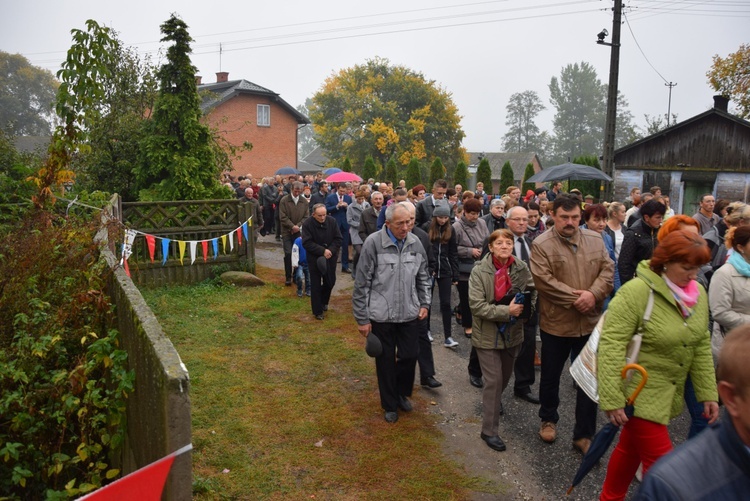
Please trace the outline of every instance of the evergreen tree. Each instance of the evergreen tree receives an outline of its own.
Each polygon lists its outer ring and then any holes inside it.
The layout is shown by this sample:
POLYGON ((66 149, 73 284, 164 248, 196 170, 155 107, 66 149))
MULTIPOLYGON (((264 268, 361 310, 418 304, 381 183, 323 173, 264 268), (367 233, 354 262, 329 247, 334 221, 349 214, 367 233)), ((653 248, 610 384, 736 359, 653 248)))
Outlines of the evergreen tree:
POLYGON ((344 161, 342 166, 342 170, 345 172, 352 172, 352 165, 350 160, 348 156, 344 158, 344 161))
POLYGON ((189 54, 193 51, 189 45, 192 41, 184 21, 173 15, 161 27, 165 42, 173 42, 167 51, 166 62, 157 73, 160 84, 159 92, 154 105, 152 118, 146 125, 146 134, 143 142, 141 163, 136 170, 136 178, 140 188, 140 200, 188 200, 225 198, 229 192, 218 182, 222 167, 219 157, 218 147, 208 126, 201 123, 200 100, 195 82, 196 68, 192 65, 189 54))
POLYGON ((465 188, 468 184, 469 175, 467 166, 465 162, 459 161, 454 172, 453 179, 453 184, 460 184, 465 188))
POLYGON ((378 170, 374 160, 372 156, 368 156, 365 160, 362 175, 363 180, 365 183, 368 179, 373 178, 373 179, 377 178, 378 170))
POLYGON ((391 157, 388 161, 385 170, 384 177, 385 178, 381 180, 396 182, 398 181, 399 175, 397 163, 394 157, 391 157))
POLYGON ((514 185, 514 174, 510 162, 506 161, 503 166, 501 170, 500 187, 500 195, 504 194, 508 187, 514 185))
POLYGON ((535 190, 535 183, 530 183, 526 182, 529 178, 535 174, 532 163, 528 163, 525 170, 524 175, 524 181, 521 190, 524 196, 528 190, 535 190))
POLYGON ((441 179, 445 179, 445 168, 442 162, 439 157, 436 157, 431 166, 429 180, 429 185, 432 186, 436 180, 441 179))
MULTIPOLYGON (((419 160, 416 158, 412 158, 408 165, 405 178, 406 186, 412 187, 422 183, 419 160)), ((393 180, 394 184, 399 180, 393 180)))
POLYGON ((486 158, 482 158, 478 166, 476 176, 477 183, 482 182, 484 185, 484 191, 490 195, 492 195, 493 189, 491 168, 489 162, 486 158))

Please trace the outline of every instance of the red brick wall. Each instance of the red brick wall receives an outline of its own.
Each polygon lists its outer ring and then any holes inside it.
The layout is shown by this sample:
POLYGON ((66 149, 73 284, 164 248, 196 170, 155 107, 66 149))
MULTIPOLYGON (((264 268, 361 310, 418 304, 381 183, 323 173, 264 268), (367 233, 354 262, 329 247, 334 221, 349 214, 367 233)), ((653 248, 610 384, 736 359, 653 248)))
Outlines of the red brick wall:
POLYGON ((214 128, 220 131, 231 145, 240 146, 247 140, 253 145, 252 150, 240 153, 242 158, 234 160, 234 175, 244 175, 251 174, 256 178, 275 174, 276 170, 284 166, 297 167, 297 139, 296 132, 298 125, 293 116, 269 98, 262 96, 238 95, 210 111, 205 119, 214 128), (265 104, 270 106, 270 127, 257 125, 257 104, 265 104))

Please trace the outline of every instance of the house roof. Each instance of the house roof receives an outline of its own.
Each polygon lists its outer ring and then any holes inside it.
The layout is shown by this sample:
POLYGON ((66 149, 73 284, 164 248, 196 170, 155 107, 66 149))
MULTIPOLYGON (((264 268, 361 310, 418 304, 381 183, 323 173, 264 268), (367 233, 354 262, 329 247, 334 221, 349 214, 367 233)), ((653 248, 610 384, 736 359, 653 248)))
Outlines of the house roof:
POLYGON ((329 160, 321 146, 318 146, 301 160, 305 162, 321 168, 325 167, 329 160))
POLYGON ((719 117, 736 123, 750 129, 750 122, 736 116, 720 109, 712 108, 702 113, 685 120, 665 129, 620 148, 615 151, 615 156, 628 151, 632 149, 637 148, 642 144, 650 142, 656 138, 666 136, 703 120, 710 116, 715 115, 719 117))
POLYGON ((241 80, 233 80, 224 82, 210 83, 198 85, 198 90, 202 98, 201 109, 204 114, 208 113, 212 109, 229 100, 236 96, 244 94, 266 96, 286 110, 294 117, 299 124, 307 124, 311 123, 309 119, 280 97, 280 95, 266 88, 249 81, 243 79, 241 80))
POLYGON ((501 176, 501 170, 506 161, 510 162, 514 175, 514 180, 522 180, 524 176, 527 164, 532 163, 537 163, 541 168, 541 163, 538 157, 535 153, 527 152, 492 152, 488 153, 482 152, 469 152, 469 165, 478 165, 480 162, 480 155, 489 161, 492 173, 492 180, 499 180, 501 176))

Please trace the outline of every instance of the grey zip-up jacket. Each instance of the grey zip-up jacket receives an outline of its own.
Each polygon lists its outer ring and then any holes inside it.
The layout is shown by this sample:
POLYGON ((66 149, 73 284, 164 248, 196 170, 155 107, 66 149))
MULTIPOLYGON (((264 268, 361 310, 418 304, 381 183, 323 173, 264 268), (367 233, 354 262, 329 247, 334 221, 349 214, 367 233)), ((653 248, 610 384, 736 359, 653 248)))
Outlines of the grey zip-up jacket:
POLYGON ((383 227, 366 239, 362 247, 356 271, 354 290, 352 296, 353 314, 358 325, 365 325, 373 321, 383 323, 400 323, 417 319, 421 306, 429 309, 431 301, 430 279, 427 270, 427 254, 419 239, 411 233, 407 235, 401 252, 383 227))

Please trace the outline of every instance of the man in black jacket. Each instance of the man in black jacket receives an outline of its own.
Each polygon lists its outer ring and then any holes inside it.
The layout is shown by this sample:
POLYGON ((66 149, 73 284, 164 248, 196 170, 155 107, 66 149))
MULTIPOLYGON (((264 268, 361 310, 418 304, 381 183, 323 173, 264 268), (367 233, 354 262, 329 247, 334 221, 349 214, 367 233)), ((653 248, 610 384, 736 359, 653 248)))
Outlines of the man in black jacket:
POLYGON ((311 304, 312 312, 316 319, 323 320, 323 312, 327 310, 331 293, 336 281, 336 268, 338 253, 342 244, 342 237, 335 219, 327 214, 326 205, 317 203, 313 208, 312 217, 308 217, 302 224, 301 231, 302 244, 306 252, 311 282, 311 304))
POLYGON ((362 213, 358 233, 363 242, 366 240, 369 235, 377 231, 377 221, 382 210, 383 210, 384 199, 383 194, 378 191, 373 191, 370 197, 370 206, 365 209, 362 213))
POLYGON ((652 198, 641 206, 640 211, 641 218, 630 226, 625 233, 619 257, 618 269, 622 285, 634 277, 637 266, 640 261, 651 258, 653 251, 658 244, 657 235, 666 211, 666 206, 652 198))

